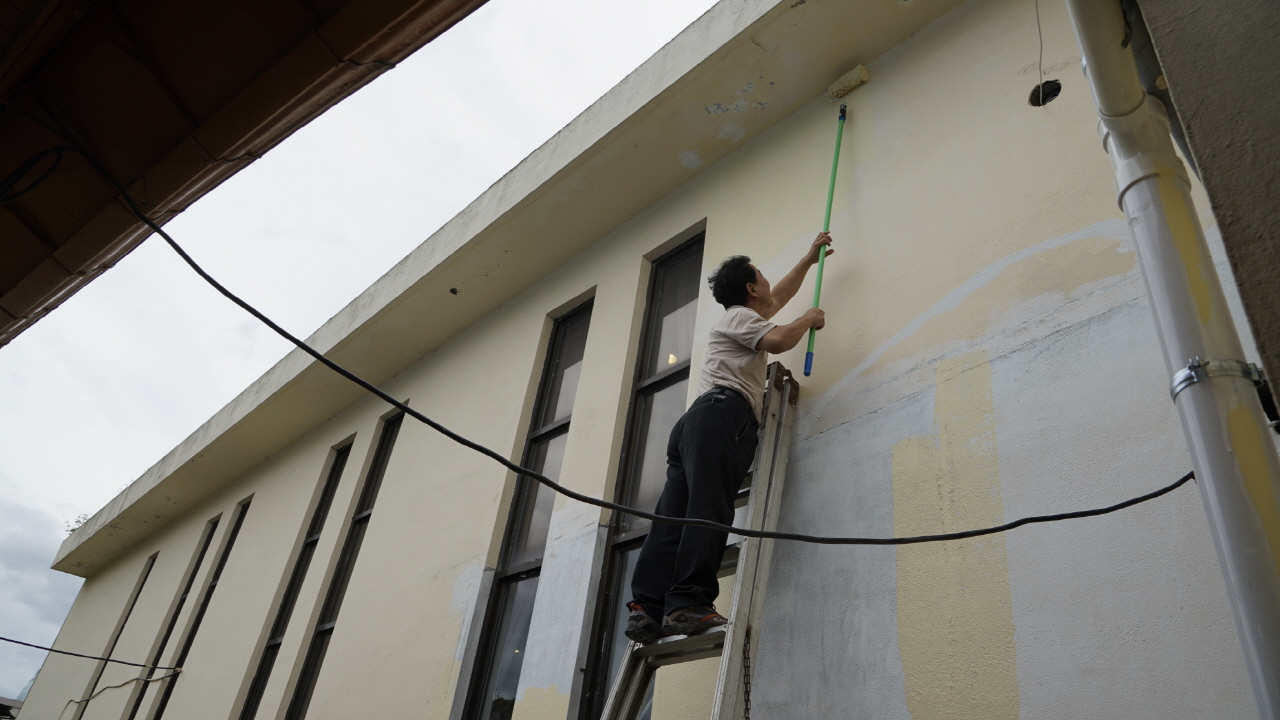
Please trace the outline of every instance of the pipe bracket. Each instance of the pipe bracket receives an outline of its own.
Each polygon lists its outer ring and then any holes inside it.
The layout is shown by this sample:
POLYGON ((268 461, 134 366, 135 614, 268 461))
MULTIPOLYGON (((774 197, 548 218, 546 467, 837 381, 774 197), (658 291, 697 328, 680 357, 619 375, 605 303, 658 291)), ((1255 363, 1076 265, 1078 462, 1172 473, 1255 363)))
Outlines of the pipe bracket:
POLYGON ((1191 385, 1210 378, 1223 376, 1244 378, 1253 382, 1256 388, 1265 382, 1265 377, 1261 368, 1255 364, 1235 359, 1203 360, 1197 357, 1189 361, 1188 365, 1174 374, 1170 388, 1171 400, 1175 401, 1179 393, 1191 385))

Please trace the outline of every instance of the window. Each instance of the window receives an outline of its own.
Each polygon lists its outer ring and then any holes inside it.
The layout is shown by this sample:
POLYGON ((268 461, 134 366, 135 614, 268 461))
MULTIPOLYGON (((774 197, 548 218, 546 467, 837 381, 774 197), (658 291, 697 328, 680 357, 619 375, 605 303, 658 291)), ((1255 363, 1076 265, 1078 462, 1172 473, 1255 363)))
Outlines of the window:
MULTIPOLYGON (((145 562, 139 579, 127 602, 121 619, 110 639, 103 657, 110 658, 123 631, 129 619, 157 558, 158 553, 150 556, 145 562)), ((88 689, 84 696, 87 699, 80 703, 71 719, 78 720, 84 715, 95 692, 107 663, 100 660, 94 672, 88 689)))
MULTIPOLYGON (((250 503, 244 502, 238 509, 238 513, 205 591, 199 607, 195 615, 174 665, 179 668, 184 666, 210 602, 248 511, 250 503)), ((161 720, 177 683, 181 676, 176 675, 163 682, 162 694, 152 720, 161 720)))
MULTIPOLYGON (((155 666, 159 665, 182 611, 219 523, 219 518, 214 518, 207 525, 196 555, 180 594, 171 613, 160 641, 148 663, 149 667, 145 674, 145 679, 149 680, 156 674, 155 666)), ((144 702, 151 683, 137 683, 136 694, 127 720, 135 720, 144 702)))
MULTIPOLYGON (((618 502, 645 510, 654 510, 665 482, 667 441, 672 427, 685 411, 690 379, 690 359, 698 295, 700 290, 703 238, 701 234, 654 262, 631 406, 627 439, 616 496, 618 502)), ((625 603, 631 599, 629 583, 650 521, 616 513, 609 534, 609 549, 605 562, 599 603, 596 614, 593 648, 589 665, 592 671, 582 706, 585 718, 598 718, 628 643, 623 633, 627 618, 625 603)))
MULTIPOLYGON (((509 720, 512 714, 549 526, 556 493, 529 478, 519 477, 517 484, 480 643, 480 653, 471 685, 465 716, 474 720, 509 720)), ((590 320, 590 303, 556 321, 521 464, 558 481, 590 320)))
POLYGON ((288 582, 273 621, 247 695, 239 716, 240 720, 253 720, 256 714, 283 640, 287 626, 314 553, 336 490, 352 447, 348 445, 335 452, 318 500, 305 533, 302 547, 290 573, 288 582))
POLYGON ((321 612, 306 649, 304 663, 285 716, 287 720, 302 720, 306 715, 349 582, 367 529, 390 456, 403 420, 403 414, 397 414, 384 423, 369 471, 362 489, 335 569, 326 592, 321 612))

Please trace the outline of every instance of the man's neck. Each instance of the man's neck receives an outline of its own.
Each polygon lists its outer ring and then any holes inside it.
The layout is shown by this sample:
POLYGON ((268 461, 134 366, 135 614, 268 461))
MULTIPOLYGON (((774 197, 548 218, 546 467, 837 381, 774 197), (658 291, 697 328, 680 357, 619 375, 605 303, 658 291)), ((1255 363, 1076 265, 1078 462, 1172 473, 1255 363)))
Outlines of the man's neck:
POLYGON ((770 308, 770 304, 763 299, 758 297, 753 297, 748 299, 748 302, 744 303, 744 306, 754 311, 763 317, 767 317, 766 313, 770 308))

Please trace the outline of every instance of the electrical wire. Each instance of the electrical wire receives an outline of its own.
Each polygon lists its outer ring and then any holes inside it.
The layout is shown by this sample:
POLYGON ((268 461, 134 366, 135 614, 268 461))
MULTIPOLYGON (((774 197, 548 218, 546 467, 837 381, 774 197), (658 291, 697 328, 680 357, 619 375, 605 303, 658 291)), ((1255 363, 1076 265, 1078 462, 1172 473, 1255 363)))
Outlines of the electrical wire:
POLYGON ((8 204, 22 197, 33 190, 52 174, 59 166, 63 157, 62 151, 57 148, 52 148, 33 155, 9 175, 0 181, 0 205, 8 204), (56 159, 44 173, 21 190, 12 192, 13 187, 45 158, 52 154, 56 159))
POLYGON ((181 673, 181 668, 174 668, 175 672, 156 678, 149 678, 135 677, 118 684, 104 687, 95 692, 87 698, 80 700, 70 699, 64 706, 57 719, 61 720, 67 709, 74 704, 81 705, 89 702, 108 690, 121 688, 136 682, 150 683, 157 682, 174 677, 181 673))
POLYGON ((518 475, 532 479, 558 493, 583 503, 665 524, 710 529, 752 538, 796 541, 815 544, 846 545, 901 545, 962 539, 1006 531, 1028 524, 1103 515, 1150 500, 1170 492, 1193 478, 1193 471, 1164 488, 1105 508, 1024 518, 1002 525, 967 531, 910 537, 834 537, 741 528, 702 519, 663 516, 582 494, 566 488, 542 474, 519 465, 496 451, 462 436, 415 410, 332 360, 285 330, 248 303, 234 294, 210 275, 166 232, 139 208, 129 192, 88 152, 73 146, 60 146, 50 151, 76 153, 85 159, 105 181, 117 191, 129 211, 160 237, 202 278, 220 293, 317 361, 398 409, 457 443, 492 459, 518 475))
POLYGON ((1034 0, 1035 8, 1037 30, 1039 41, 1039 50, 1038 63, 1039 83, 1038 87, 1040 106, 1044 107, 1043 47, 1044 47, 1039 5, 1039 0, 1034 0))
POLYGON ((50 647, 41 646, 5 637, 0 637, 0 641, 4 641, 32 648, 70 656, 109 662, 147 669, 172 670, 180 671, 182 669, 177 667, 155 666, 124 661, 103 657, 93 656, 55 649, 50 647))

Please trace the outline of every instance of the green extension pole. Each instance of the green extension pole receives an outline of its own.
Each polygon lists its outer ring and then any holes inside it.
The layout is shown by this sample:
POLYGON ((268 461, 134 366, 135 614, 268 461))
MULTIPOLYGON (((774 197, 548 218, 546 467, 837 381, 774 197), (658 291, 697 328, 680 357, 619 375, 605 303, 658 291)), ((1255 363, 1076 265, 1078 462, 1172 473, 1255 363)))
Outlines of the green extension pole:
MULTIPOLYGON (((831 212, 843 131, 846 118, 846 104, 842 102, 840 109, 834 155, 831 170, 829 188, 823 225, 823 232, 829 232, 831 212)), ((819 307, 826 251, 826 247, 819 255, 813 304, 814 309, 819 307)), ((810 376, 812 371, 816 330, 812 328, 809 330, 807 350, 804 369, 804 376, 810 376)))

